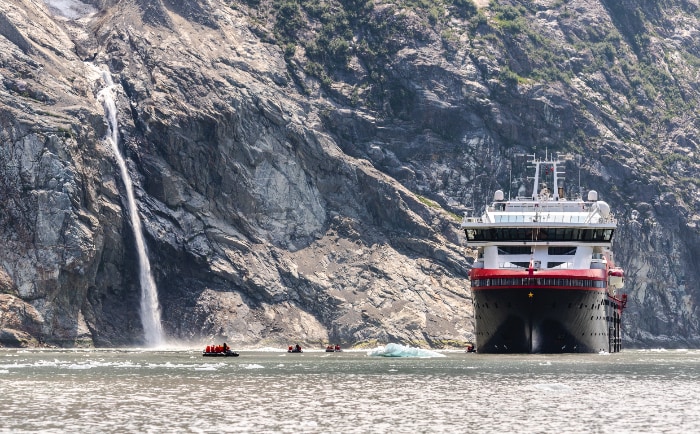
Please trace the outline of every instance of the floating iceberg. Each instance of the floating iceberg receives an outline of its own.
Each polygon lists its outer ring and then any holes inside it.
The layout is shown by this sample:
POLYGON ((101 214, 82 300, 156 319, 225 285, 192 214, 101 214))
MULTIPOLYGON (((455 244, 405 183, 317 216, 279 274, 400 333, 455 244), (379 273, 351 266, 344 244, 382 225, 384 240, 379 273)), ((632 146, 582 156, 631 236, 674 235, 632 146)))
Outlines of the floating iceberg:
POLYGON ((378 347, 367 352, 367 356, 394 357, 416 357, 420 358, 439 357, 445 357, 445 355, 434 351, 400 345, 398 344, 390 343, 385 346, 378 347))

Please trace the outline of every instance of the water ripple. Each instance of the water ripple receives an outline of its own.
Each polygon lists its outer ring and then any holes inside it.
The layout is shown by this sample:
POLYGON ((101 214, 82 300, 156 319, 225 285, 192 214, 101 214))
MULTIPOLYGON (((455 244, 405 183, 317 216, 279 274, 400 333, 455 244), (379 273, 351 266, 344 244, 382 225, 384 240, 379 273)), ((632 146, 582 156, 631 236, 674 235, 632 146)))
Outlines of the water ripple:
POLYGON ((312 433, 329 432, 359 433, 548 432, 566 433, 673 432, 700 432, 700 352, 630 352, 602 357, 595 355, 529 356, 497 356, 451 353, 441 358, 393 359, 369 357, 361 353, 341 353, 330 356, 310 353, 280 361, 279 355, 271 352, 242 353, 236 361, 207 363, 186 353, 114 352, 110 353, 16 352, 0 350, 0 433, 46 432, 51 433, 76 432, 198 432, 312 433))

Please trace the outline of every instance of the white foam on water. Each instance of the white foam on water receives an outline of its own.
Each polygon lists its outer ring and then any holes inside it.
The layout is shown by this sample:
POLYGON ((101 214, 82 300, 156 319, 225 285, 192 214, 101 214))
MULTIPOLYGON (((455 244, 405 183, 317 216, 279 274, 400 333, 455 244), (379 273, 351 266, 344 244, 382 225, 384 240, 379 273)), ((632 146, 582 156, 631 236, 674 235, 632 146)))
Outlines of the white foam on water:
POLYGON ((264 366, 257 364, 240 364, 239 367, 246 369, 264 369, 264 366))
POLYGON ((85 370, 93 368, 99 368, 103 367, 119 369, 128 369, 141 368, 140 364, 134 363, 129 361, 121 362, 109 362, 101 360, 90 360, 78 363, 55 360, 38 360, 38 361, 27 363, 0 364, 0 369, 11 370, 15 370, 39 368, 52 368, 78 370, 85 370))
POLYGON ((255 351, 262 352, 278 352, 282 351, 286 352, 288 350, 286 349, 277 348, 271 347, 262 347, 264 348, 255 349, 255 351))
POLYGON ((314 429, 319 427, 318 423, 315 421, 302 421, 299 423, 299 427, 301 430, 308 429, 314 429))
POLYGON ((0 364, 0 369, 13 369, 13 370, 26 368, 30 366, 29 364, 21 363, 14 363, 12 364, 0 364))
POLYGON ((572 392, 573 390, 571 387, 565 384, 557 383, 541 383, 534 386, 536 389, 545 391, 550 392, 572 392))
MULTIPOLYGON (((164 363, 149 363, 146 367, 150 369, 184 369, 182 368, 189 369, 194 365, 187 363, 189 364, 178 363, 166 362, 164 363)), ((226 363, 204 363, 197 366, 212 366, 217 367, 226 366, 226 363)))
POLYGON ((78 370, 82 370, 91 369, 93 366, 89 364, 69 364, 67 367, 67 369, 78 370))

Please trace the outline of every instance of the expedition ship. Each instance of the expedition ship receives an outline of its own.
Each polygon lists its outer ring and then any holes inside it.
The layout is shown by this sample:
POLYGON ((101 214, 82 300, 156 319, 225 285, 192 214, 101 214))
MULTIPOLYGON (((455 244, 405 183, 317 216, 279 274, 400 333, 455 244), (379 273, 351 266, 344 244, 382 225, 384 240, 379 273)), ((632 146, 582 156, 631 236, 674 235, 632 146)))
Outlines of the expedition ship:
POLYGON ((461 225, 465 232, 468 246, 477 248, 478 254, 470 273, 474 307, 477 351, 483 353, 563 353, 618 352, 621 348, 621 315, 627 300, 626 294, 617 295, 624 283, 624 270, 615 266, 611 249, 616 222, 607 203, 599 200, 596 191, 589 191, 587 198, 566 199, 559 183, 563 172, 558 171, 562 164, 558 159, 538 160, 531 156, 535 172, 532 195, 505 200, 503 191, 496 190, 493 202, 480 217, 465 217, 461 225), (541 177, 553 183, 551 192, 541 177))

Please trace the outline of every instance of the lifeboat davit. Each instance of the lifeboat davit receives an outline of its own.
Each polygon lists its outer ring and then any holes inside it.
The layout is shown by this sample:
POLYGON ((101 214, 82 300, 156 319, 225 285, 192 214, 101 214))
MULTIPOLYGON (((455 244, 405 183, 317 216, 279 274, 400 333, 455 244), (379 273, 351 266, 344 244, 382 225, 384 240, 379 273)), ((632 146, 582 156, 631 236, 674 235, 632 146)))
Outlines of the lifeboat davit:
POLYGON ((618 267, 614 267, 608 270, 608 284, 618 289, 622 288, 624 285, 624 271, 618 267))

